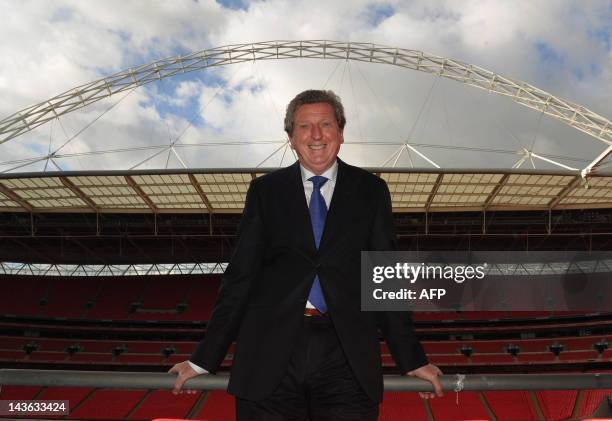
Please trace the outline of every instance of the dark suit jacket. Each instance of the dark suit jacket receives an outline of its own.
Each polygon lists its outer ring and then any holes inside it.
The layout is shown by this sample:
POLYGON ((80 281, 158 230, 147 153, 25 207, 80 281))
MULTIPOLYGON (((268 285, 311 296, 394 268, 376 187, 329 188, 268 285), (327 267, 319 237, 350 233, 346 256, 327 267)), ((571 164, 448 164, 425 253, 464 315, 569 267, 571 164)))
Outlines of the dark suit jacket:
POLYGON ((420 344, 415 337, 409 312, 360 312, 360 252, 367 250, 391 250, 395 248, 389 190, 384 181, 372 174, 339 161, 338 174, 319 250, 315 246, 309 213, 298 163, 253 180, 249 189, 234 253, 226 270, 204 340, 198 346, 190 361, 214 373, 222 362, 231 343, 235 340, 237 345, 230 377, 229 392, 244 399, 259 400, 272 393, 284 374, 303 321, 303 311, 316 272, 319 276, 333 324, 353 372, 366 393, 377 403, 382 397, 382 375, 378 329, 382 331, 399 369, 403 373, 426 364, 427 360, 420 344))

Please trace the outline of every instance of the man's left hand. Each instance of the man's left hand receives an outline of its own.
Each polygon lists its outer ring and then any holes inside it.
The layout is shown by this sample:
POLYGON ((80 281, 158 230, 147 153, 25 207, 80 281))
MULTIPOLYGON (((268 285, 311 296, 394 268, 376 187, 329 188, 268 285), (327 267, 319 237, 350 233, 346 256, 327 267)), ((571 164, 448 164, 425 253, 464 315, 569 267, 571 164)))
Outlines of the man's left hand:
POLYGON ((430 392, 419 392, 419 397, 426 399, 434 398, 436 396, 441 397, 445 394, 443 394, 442 386, 439 379, 439 376, 442 375, 442 371, 436 366, 432 364, 427 364, 416 369, 408 372, 407 375, 429 381, 433 385, 434 389, 434 393, 430 392))

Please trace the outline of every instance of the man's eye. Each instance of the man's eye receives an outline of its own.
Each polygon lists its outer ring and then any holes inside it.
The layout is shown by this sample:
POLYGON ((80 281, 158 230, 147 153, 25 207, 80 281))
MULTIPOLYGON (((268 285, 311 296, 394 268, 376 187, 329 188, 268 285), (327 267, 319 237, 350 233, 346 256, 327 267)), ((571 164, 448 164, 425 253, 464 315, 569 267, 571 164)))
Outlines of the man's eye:
POLYGON ((326 128, 331 126, 331 122, 323 122, 322 125, 322 127, 326 127, 326 128))

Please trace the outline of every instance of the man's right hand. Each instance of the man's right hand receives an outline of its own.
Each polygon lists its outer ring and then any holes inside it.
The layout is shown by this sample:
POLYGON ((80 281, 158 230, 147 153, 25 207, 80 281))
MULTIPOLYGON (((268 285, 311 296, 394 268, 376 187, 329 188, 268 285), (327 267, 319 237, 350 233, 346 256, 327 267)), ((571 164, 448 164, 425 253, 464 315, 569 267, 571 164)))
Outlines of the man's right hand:
POLYGON ((434 389, 434 393, 430 392, 419 392, 419 397, 426 399, 434 398, 436 396, 441 397, 444 395, 439 377, 443 374, 441 370, 436 366, 432 364, 428 364, 418 368, 407 373, 406 374, 414 377, 429 381, 432 385, 434 389))
MULTIPOLYGON (((185 382, 191 378, 195 377, 199 375, 191 366, 188 361, 184 361, 174 365, 168 372, 171 373, 176 374, 177 376, 172 393, 176 395, 183 392, 182 388, 185 382)), ((186 389, 185 392, 188 393, 197 393, 197 391, 192 389, 186 389)))

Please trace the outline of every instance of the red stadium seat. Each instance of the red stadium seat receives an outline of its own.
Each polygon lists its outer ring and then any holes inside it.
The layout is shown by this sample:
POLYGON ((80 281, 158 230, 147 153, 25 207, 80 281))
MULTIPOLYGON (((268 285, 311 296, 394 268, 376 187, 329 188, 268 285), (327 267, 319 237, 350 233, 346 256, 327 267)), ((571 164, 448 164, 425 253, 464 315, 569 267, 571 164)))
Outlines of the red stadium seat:
POLYGON ((68 362, 98 363, 111 363, 113 360, 113 355, 110 353, 95 353, 79 352, 69 357, 68 362))
POLYGON ((184 302, 190 293, 196 280, 190 277, 175 277, 172 282, 168 282, 168 278, 164 276, 156 276, 150 278, 145 286, 144 291, 138 299, 141 305, 138 311, 130 315, 130 319, 139 320, 177 320, 181 318, 177 311, 177 305, 184 302))
POLYGON ((541 353, 545 352, 549 352, 549 346, 556 342, 554 339, 532 339, 528 340, 516 340, 508 341, 508 345, 515 345, 519 347, 521 353, 530 352, 541 353))
POLYGON ((551 363, 557 361, 555 356, 552 352, 530 353, 526 353, 522 352, 518 354, 517 359, 519 362, 532 363, 551 363))
POLYGON ((507 313, 507 318, 512 319, 536 319, 540 318, 543 319, 548 318, 553 314, 549 311, 511 311, 507 313))
POLYGON ((424 349, 427 354, 454 354, 459 353, 459 349, 463 343, 454 341, 438 341, 434 342, 424 341, 422 344, 424 349))
POLYGON ((509 354, 503 354, 473 354, 471 357, 471 363, 476 364, 511 364, 515 363, 514 357, 509 354))
POLYGON ((595 360, 598 356, 598 352, 595 350, 588 351, 564 351, 560 353, 559 360, 562 361, 571 361, 582 362, 591 360, 595 360))
POLYGON ((465 343, 465 345, 471 347, 474 353, 504 353, 506 348, 508 344, 508 340, 494 340, 490 341, 472 341, 465 343))
POLYGON ((505 319, 507 315, 507 313, 503 311, 466 311, 460 313, 461 319, 466 320, 480 320, 485 321, 505 319))
POLYGON ((435 364, 444 365, 457 365, 455 364, 463 365, 469 363, 468 359, 464 356, 460 354, 446 355, 439 355, 433 354, 435 355, 428 355, 428 359, 429 359, 431 363, 435 364))
POLYGON ((595 343, 605 340, 606 336, 588 336, 586 337, 576 337, 559 339, 558 342, 564 346, 564 351, 585 350, 593 350, 595 343))
POLYGON ((10 351, 12 350, 0 350, 0 361, 11 361, 20 360, 26 357, 27 354, 25 352, 16 350, 10 351))
POLYGON ((175 364, 189 359, 190 355, 191 354, 174 354, 172 355, 163 361, 167 364, 173 365, 175 364))
POLYGON ((169 342, 150 341, 146 342, 140 341, 132 341, 128 342, 123 342, 129 352, 140 353, 150 353, 161 354, 162 349, 169 347, 174 347, 174 343, 167 341, 169 342))
POLYGON ((119 341, 97 340, 80 340, 77 342, 81 347, 81 351, 84 352, 107 353, 111 353, 114 348, 122 346, 126 341, 119 341))
POLYGON ((105 390, 101 389, 95 391, 90 397, 71 413, 69 419, 123 419, 129 414, 132 409, 142 401, 145 396, 146 391, 124 390, 105 390))
POLYGON ((69 357, 69 354, 65 352, 54 352, 38 351, 34 351, 28 358, 29 361, 50 362, 61 362, 65 360, 69 357))
POLYGON ((0 349, 7 350, 23 350, 24 345, 30 342, 38 342, 32 338, 22 337, 13 337, 7 336, 2 338, 0 342, 0 349))
POLYGON ((577 417, 591 416, 593 413, 607 396, 612 396, 612 388, 607 390, 588 390, 582 391, 581 402, 580 406, 577 411, 577 417))
POLYGON ((555 420, 562 420, 571 417, 575 404, 577 393, 575 390, 564 391, 536 391, 536 396, 544 416, 548 420, 550 419, 555 420))
POLYGON ((128 319, 130 304, 138 300, 144 290, 148 277, 130 277, 120 282, 122 286, 118 287, 118 280, 114 278, 104 278, 101 283, 98 295, 95 298, 93 307, 87 311, 85 317, 95 319, 100 319, 123 320, 128 319))
POLYGON ((138 408, 131 414, 129 419, 142 420, 152 419, 156 417, 175 418, 186 418, 189 413, 202 394, 201 393, 191 394, 184 394, 174 395, 169 391, 156 390, 147 395, 138 408))
POLYGON ((74 411, 78 404, 84 400, 94 389, 85 387, 51 387, 47 388, 44 388, 37 398, 37 399, 48 400, 69 400, 69 407, 70 411, 74 411))
POLYGON ((35 342, 39 345, 38 351, 50 351, 61 352, 65 351, 68 346, 77 344, 80 342, 77 340, 55 339, 41 338, 37 338, 35 342))
POLYGON ((427 421, 428 417, 426 412, 424 400, 419 397, 417 393, 401 392, 386 392, 384 394, 383 401, 380 407, 380 413, 378 421, 397 421, 406 420, 408 413, 410 421, 427 421))
POLYGON ((6 278, 0 283, 1 287, 0 296, 0 308, 2 308, 2 314, 7 315, 11 314, 21 316, 36 316, 40 315, 41 308, 39 304, 44 297, 48 282, 51 282, 50 278, 29 276, 21 276, 17 278, 13 277, 6 278))
POLYGON ((234 397, 223 391, 210 391, 208 395, 205 405, 195 416, 196 419, 208 419, 216 421, 235 421, 235 414, 234 397))
POLYGON ((162 363, 163 357, 161 353, 156 355, 144 354, 135 354, 125 353, 116 357, 116 362, 123 364, 139 364, 158 365, 162 363))
POLYGON ((4 385, 0 387, 0 399, 5 400, 29 400, 34 398, 41 391, 41 387, 37 386, 22 386, 8 385, 4 385))
POLYGON ((181 320, 209 320, 217 294, 219 288, 221 277, 217 275, 213 276, 205 277, 200 277, 190 292, 188 300, 186 301, 187 307, 185 311, 180 317, 181 320))
POLYGON ((48 289, 47 303, 43 309, 43 314, 48 317, 56 317, 79 318, 83 317, 87 309, 86 304, 94 298, 100 282, 100 278, 95 277, 91 278, 71 277, 58 277, 49 282, 53 287, 48 289))
POLYGON ((450 320, 460 320, 461 318, 459 314, 455 312, 414 312, 412 316, 414 320, 425 321, 450 320))
POLYGON ((459 393, 458 405, 456 401, 457 397, 454 392, 448 392, 441 398, 437 397, 428 401, 435 420, 452 421, 459 420, 463 421, 468 420, 489 420, 490 417, 477 392, 464 391, 459 393))
POLYGON ((523 391, 485 391, 483 395, 496 417, 500 420, 511 421, 509 420, 521 421, 538 420, 537 412, 531 403, 529 392, 523 391))

